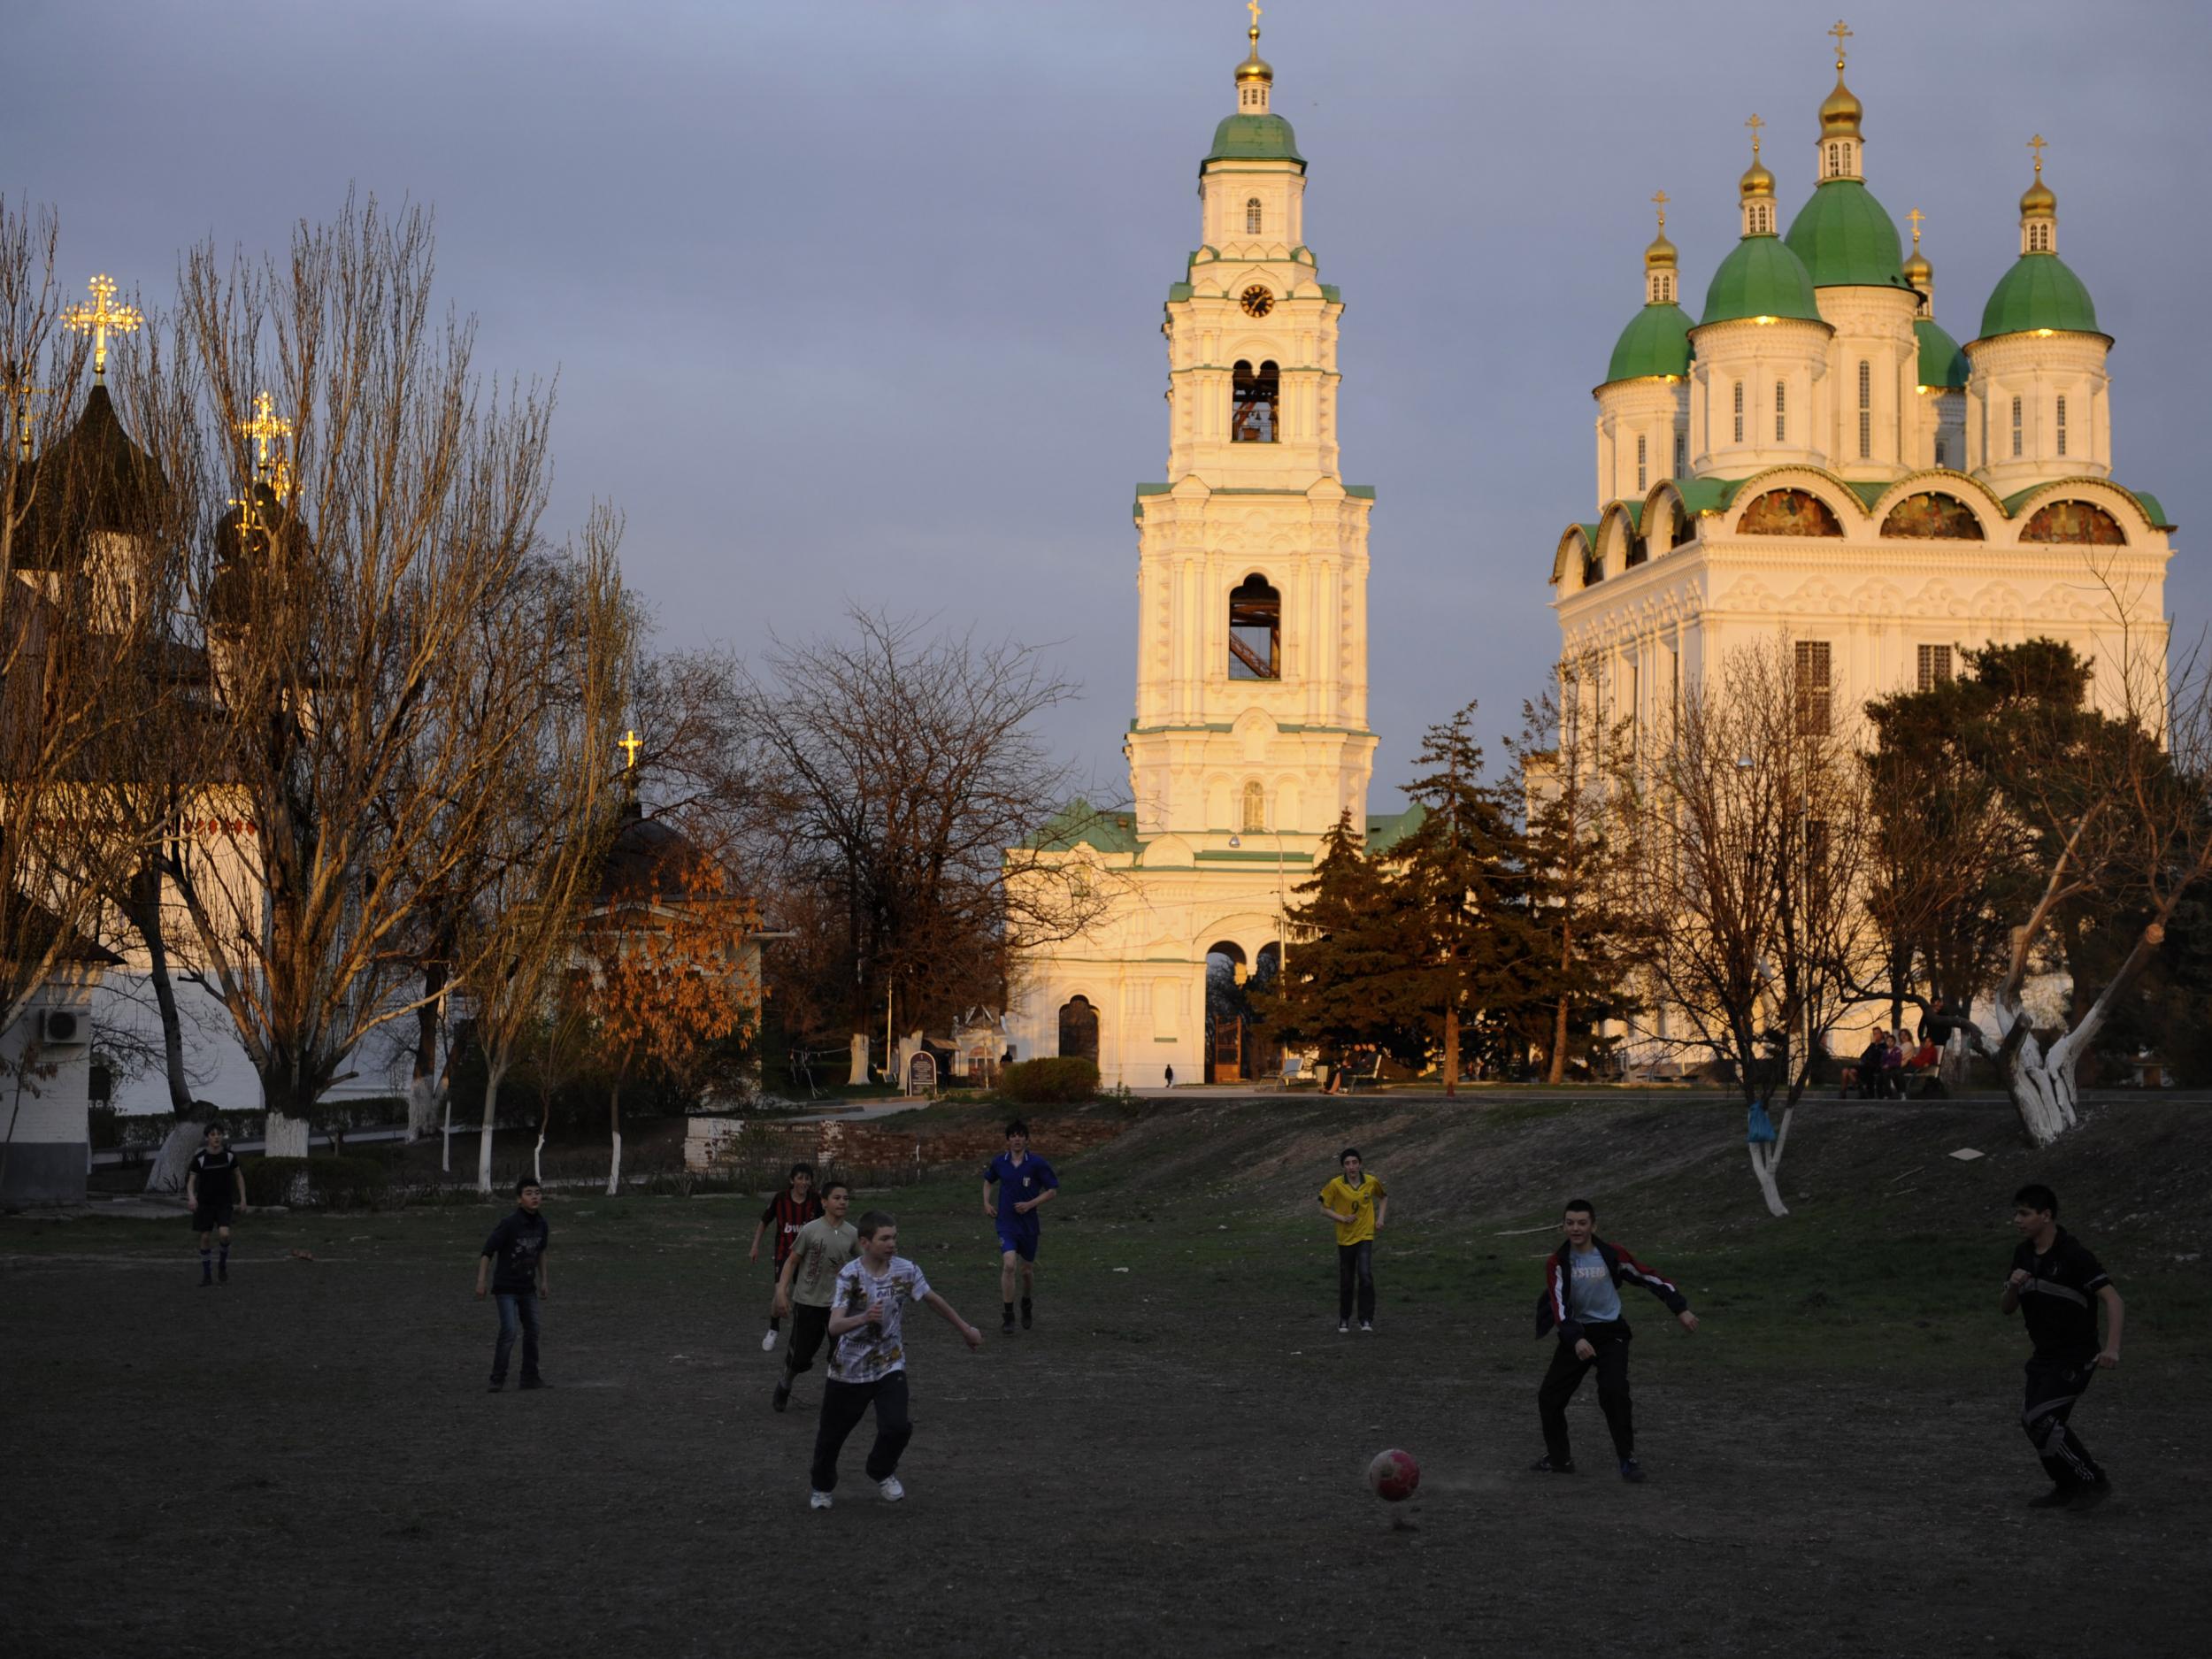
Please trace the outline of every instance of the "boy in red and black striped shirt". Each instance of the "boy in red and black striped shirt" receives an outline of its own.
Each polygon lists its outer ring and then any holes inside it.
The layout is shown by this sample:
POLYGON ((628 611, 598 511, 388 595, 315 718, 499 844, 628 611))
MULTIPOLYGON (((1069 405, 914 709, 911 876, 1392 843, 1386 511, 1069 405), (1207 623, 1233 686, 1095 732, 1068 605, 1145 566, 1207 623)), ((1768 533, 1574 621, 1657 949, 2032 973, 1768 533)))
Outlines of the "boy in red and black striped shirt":
MULTIPOLYGON (((800 1228, 824 1213, 822 1202, 812 1192, 815 1172, 812 1164, 802 1161, 791 1167, 787 1191, 778 1194, 762 1213, 749 1255, 749 1262, 757 1262, 763 1237, 773 1227, 772 1277, 779 1281, 800 1228)), ((772 1293, 767 1331, 761 1342, 763 1351, 772 1352, 777 1343, 780 1324, 772 1293)))

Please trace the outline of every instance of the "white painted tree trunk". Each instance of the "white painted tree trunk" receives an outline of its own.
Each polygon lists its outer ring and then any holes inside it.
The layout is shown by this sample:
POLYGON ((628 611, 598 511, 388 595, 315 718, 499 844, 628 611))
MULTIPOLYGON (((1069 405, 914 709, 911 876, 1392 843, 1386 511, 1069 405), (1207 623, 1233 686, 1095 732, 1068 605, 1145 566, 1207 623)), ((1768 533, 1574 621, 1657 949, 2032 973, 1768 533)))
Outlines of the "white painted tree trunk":
POLYGON ((606 1195, 611 1197, 618 1196, 621 1170, 623 1141, 619 1127, 611 1129, 611 1161, 606 1195))
POLYGON ((426 1137, 438 1122, 438 1109, 442 1092, 434 1076, 411 1079, 407 1091, 408 1139, 411 1142, 426 1137))
POLYGON ((487 1076, 478 1164, 478 1185, 480 1192, 488 1194, 492 1192, 492 1168, 495 1114, 501 1079, 501 1070, 495 1067, 489 1070, 487 1076))
POLYGON ((452 1130, 450 1097, 444 1103, 442 1154, 442 1171, 449 1174, 451 1168, 451 1142, 452 1130))
POLYGON ((541 1159, 546 1139, 541 1126, 534 1144, 533 1154, 533 1177, 542 1184, 542 1174, 541 1159))
POLYGON ((191 1159, 204 1141, 205 1125, 194 1121, 181 1120, 169 1131, 150 1170, 144 1191, 150 1194, 181 1194, 191 1159))
POLYGON ((1747 1147, 1753 1172, 1771 1215, 1778 1218, 1790 1214, 1778 1191, 1778 1169, 1786 1147, 1793 1109, 1786 1108, 1777 1126, 1777 1139, 1771 1143, 1750 1142, 1747 1147))
POLYGON ((2101 1001, 2080 1026, 2059 1038, 2047 1053, 2028 1025, 2028 1012, 2014 999, 2001 995, 1995 1005, 2000 1032, 2021 1032, 2018 1042, 1999 1048, 1998 1060, 2007 1090, 2032 1146, 2044 1148, 2078 1124, 2077 1060, 2082 1045, 2101 1024, 2101 1001))
POLYGON ((305 1158, 309 1154, 309 1127, 305 1119, 294 1118, 273 1110, 266 1113, 264 1155, 267 1156, 305 1158))

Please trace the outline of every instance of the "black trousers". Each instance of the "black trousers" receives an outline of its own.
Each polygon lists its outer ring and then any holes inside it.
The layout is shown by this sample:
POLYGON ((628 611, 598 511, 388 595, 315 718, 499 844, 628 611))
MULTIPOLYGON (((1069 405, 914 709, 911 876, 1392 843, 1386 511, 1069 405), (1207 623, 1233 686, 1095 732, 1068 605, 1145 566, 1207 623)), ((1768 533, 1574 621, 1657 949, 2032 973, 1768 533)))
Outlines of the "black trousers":
POLYGON ((1353 1317, 1356 1290, 1358 1317, 1363 1323, 1372 1323, 1376 1302, 1372 1267, 1372 1240, 1337 1247, 1340 1273, 1340 1321, 1348 1321, 1353 1317))
POLYGON ((1565 1414, 1567 1405, 1591 1369, 1597 1371, 1599 1400, 1618 1459, 1634 1456, 1633 1421, 1627 1369, 1630 1331, 1625 1320, 1585 1325, 1582 1333, 1595 1351, 1594 1360, 1579 1359, 1570 1343, 1555 1342, 1553 1357, 1539 1392, 1540 1417, 1548 1455, 1555 1467, 1570 1462, 1571 1455, 1565 1414))
POLYGON ((912 1434, 906 1375, 902 1369, 871 1382, 849 1383, 832 1379, 826 1383, 810 1472, 812 1489, 826 1493, 833 1491, 837 1479, 837 1460, 842 1445, 872 1403, 876 1416, 876 1436, 864 1466, 869 1479, 881 1481, 895 1473, 900 1458, 912 1434))
POLYGON ((2104 1483, 2105 1474, 2070 1425, 2070 1413, 2095 1373, 2094 1356, 2074 1359, 2050 1359, 2039 1356, 2027 1363, 2023 1427, 2035 1448, 2046 1472, 2058 1486, 2067 1488, 2104 1483))
POLYGON ((810 1369, 814 1357, 826 1339, 831 1308, 795 1302, 792 1304, 792 1326, 784 1365, 786 1384, 800 1373, 810 1369))

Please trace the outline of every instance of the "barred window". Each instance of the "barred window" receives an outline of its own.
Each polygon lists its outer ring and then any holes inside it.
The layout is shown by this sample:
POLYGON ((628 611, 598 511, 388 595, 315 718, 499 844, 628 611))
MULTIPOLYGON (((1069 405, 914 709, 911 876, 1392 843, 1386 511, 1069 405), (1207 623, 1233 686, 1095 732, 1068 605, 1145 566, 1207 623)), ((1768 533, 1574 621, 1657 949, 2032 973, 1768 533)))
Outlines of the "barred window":
POLYGON ((1686 439, 1683 434, 1677 432, 1674 440, 1674 476, 1678 477, 1682 474, 1685 465, 1686 439))
POLYGON ((1776 381, 1774 393, 1775 437, 1777 443, 1785 442, 1786 437, 1786 389, 1785 382, 1776 381))
POLYGON ((1870 362, 1862 359, 1858 365, 1858 455, 1861 459, 1870 458, 1871 416, 1871 377, 1870 362))
POLYGON ((1640 492, 1647 488, 1647 438, 1640 434, 1637 440, 1637 488, 1640 492))
POLYGON ((2011 401, 2011 456, 2017 458, 2023 455, 2023 399, 2016 396, 2011 401))
POLYGON ((1246 227, 1248 234, 1257 234, 1261 233, 1263 225, 1263 211, 1259 198, 1248 198, 1246 208, 1246 227))
POLYGON ((1954 677, 1952 648, 1948 645, 1922 644, 1917 647, 1917 690, 1925 692, 1951 680, 1954 677))
POLYGON ((2055 449, 2057 456, 2063 457, 2068 454, 2067 411, 2067 400, 2062 395, 2056 398, 2055 413, 2055 449))
POLYGON ((1735 382, 1733 388, 1733 442, 1742 443, 1744 437, 1744 388, 1742 382, 1735 382))

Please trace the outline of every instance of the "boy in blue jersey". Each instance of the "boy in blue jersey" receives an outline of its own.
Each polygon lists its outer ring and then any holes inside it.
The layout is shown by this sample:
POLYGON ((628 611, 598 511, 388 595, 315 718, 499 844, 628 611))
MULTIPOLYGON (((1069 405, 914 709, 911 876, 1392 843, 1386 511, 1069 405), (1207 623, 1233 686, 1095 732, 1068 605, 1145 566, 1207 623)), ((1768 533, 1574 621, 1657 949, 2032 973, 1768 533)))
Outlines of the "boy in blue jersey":
POLYGON ((1035 1262, 1041 1229, 1036 1209, 1057 1194, 1057 1178, 1047 1162, 1029 1153, 1026 1124, 1018 1119, 1006 1125, 1006 1151, 995 1157, 984 1173, 983 1203, 986 1215, 995 1219, 1002 1256, 1002 1333, 1011 1334, 1016 1327, 1015 1287, 1018 1262, 1023 1279, 1018 1314, 1021 1329, 1032 1327, 1035 1262))

